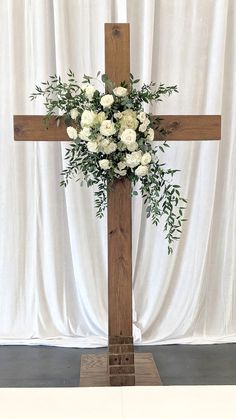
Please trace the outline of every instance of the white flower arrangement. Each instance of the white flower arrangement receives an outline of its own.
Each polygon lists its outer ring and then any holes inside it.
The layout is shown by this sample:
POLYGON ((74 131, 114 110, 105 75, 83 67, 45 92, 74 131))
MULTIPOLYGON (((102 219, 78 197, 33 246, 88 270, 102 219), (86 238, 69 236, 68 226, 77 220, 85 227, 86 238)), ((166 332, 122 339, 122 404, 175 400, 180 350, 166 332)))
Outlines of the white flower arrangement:
MULTIPOLYGON (((145 84, 139 89, 135 88, 139 80, 135 80, 131 74, 129 84, 123 83, 119 86, 114 86, 106 75, 102 75, 103 91, 99 91, 93 84, 93 78, 85 75, 82 83, 78 84, 73 73, 69 70, 68 77, 68 83, 63 83, 60 77, 50 75, 50 81, 42 83, 43 87, 36 86, 36 92, 31 95, 31 100, 41 95, 45 97, 45 103, 48 118, 57 114, 59 110, 67 126, 67 135, 73 142, 66 151, 65 158, 68 162, 68 167, 62 172, 63 178, 61 185, 67 186, 69 178, 76 177, 81 180, 85 180, 88 186, 97 185, 95 204, 97 209, 97 215, 101 217, 107 204, 107 189, 116 178, 128 177, 131 181, 133 186, 139 181, 141 194, 146 206, 147 217, 151 216, 153 223, 157 225, 161 217, 165 217, 164 228, 168 242, 168 250, 171 254, 173 241, 179 238, 183 220, 183 211, 186 200, 180 196, 179 185, 173 184, 171 180, 176 170, 166 169, 159 159, 159 151, 164 151, 165 147, 170 147, 165 141, 167 132, 160 127, 160 121, 144 111, 144 103, 150 103, 160 101, 163 95, 169 95, 177 91, 177 86, 165 86, 161 84, 157 89, 155 83, 145 84), (153 143, 155 135, 157 139, 164 142, 154 148, 153 143)), ((136 195, 137 191, 133 189, 132 194, 136 195)))

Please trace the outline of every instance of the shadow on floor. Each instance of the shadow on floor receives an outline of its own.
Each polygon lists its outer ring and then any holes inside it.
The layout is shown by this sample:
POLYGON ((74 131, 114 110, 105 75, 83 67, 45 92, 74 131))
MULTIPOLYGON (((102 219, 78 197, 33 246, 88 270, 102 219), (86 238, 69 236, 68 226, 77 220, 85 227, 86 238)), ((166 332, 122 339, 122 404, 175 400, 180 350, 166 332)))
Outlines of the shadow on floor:
MULTIPOLYGON (((80 360, 81 353, 98 353, 105 352, 107 348, 90 349, 64 348, 40 346, 0 346, 0 387, 70 387, 79 386, 80 360)), ((223 385, 236 384, 236 344, 231 344, 209 345, 177 345, 143 346, 135 347, 136 352, 151 352, 153 355, 164 385, 223 385)))

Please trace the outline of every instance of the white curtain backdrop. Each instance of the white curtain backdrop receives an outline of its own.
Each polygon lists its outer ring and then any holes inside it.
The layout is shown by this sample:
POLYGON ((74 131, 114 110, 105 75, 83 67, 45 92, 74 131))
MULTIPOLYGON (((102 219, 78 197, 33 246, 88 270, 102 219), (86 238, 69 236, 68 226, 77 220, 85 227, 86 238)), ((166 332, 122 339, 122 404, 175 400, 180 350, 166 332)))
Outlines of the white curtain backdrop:
POLYGON ((43 344, 81 347, 104 346, 107 342, 107 288, 106 217, 102 221, 96 220, 93 202, 93 191, 81 187, 72 181, 66 190, 59 186, 66 143, 14 143, 12 114, 44 114, 42 102, 30 102, 29 97, 36 83, 46 80, 50 74, 57 73, 64 78, 70 67, 80 81, 83 74, 96 75, 98 70, 104 71, 104 22, 131 22, 131 72, 145 82, 152 80, 169 84, 177 84, 180 92, 152 110, 161 114, 223 114, 222 142, 193 142, 173 143, 165 158, 168 164, 181 170, 177 180, 182 186, 183 195, 188 198, 187 223, 172 256, 167 256, 167 247, 161 228, 156 229, 145 217, 145 211, 140 198, 133 199, 133 254, 135 325, 136 341, 143 344, 236 342, 236 336, 236 137, 236 0, 17 0, 6 0, 0 2, 0 218, 0 344, 43 344))

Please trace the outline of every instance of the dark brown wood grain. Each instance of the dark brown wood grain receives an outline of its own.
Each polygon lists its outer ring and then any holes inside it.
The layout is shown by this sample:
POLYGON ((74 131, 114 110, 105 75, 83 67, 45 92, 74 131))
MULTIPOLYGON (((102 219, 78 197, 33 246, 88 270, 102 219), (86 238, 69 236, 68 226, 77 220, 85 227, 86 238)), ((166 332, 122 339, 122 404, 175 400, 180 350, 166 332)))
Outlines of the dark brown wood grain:
MULTIPOLYGON (((109 187, 108 198, 108 303, 109 319, 108 323, 109 333, 109 340, 117 343, 118 350, 115 352, 119 353, 124 347, 129 346, 116 341, 116 337, 128 337, 132 336, 132 231, 130 183, 129 179, 118 179, 109 187)), ((129 24, 105 24, 105 72, 115 85, 119 85, 123 81, 129 82, 130 68, 130 45, 129 24)), ((116 368, 109 364, 110 385, 135 385, 134 366, 124 367, 123 375, 120 374, 122 367, 116 368), (126 377, 126 373, 133 375, 126 377)), ((114 345, 109 344, 109 353, 114 354, 114 345)), ((133 351, 133 347, 131 343, 131 352, 133 351)))
POLYGON ((109 345, 126 344, 133 344, 133 337, 131 336, 109 336, 109 345))
POLYGON ((119 386, 128 385, 135 385, 135 372, 134 357, 133 338, 129 336, 130 337, 116 336, 110 336, 109 340, 108 368, 110 380, 110 385, 121 385, 119 386))
MULTIPOLYGON (((109 337, 122 336, 132 336, 132 268, 131 219, 131 207, 130 184, 129 179, 118 179, 110 186, 108 194, 108 284, 109 306, 109 337)), ((114 83, 117 84, 124 80, 128 82, 130 71, 129 34, 129 24, 105 24, 105 72, 114 83)))
MULTIPOLYGON (((132 383, 134 379, 134 374, 119 375, 119 374, 108 376, 107 371, 107 354, 100 354, 96 355, 92 354, 81 355, 80 382, 80 386, 85 387, 90 387, 116 385, 133 385, 132 383), (120 384, 121 380, 123 384, 120 384)), ((151 353, 134 353, 135 379, 135 386, 145 386, 162 385, 160 377, 151 353)))
MULTIPOLYGON (((221 136, 221 115, 177 115, 161 116, 161 115, 157 117, 161 119, 160 126, 170 132, 167 137, 167 141, 197 141, 216 140, 220 140, 221 136)), ((158 140, 158 129, 155 133, 155 139, 158 140)))
POLYGON ((135 375, 133 374, 123 374, 125 375, 117 374, 110 374, 109 378, 110 380, 110 385, 113 386, 131 386, 135 385, 135 375))
POLYGON ((133 365, 134 363, 134 354, 132 353, 125 353, 123 354, 119 354, 113 355, 109 354, 109 365, 131 365, 129 364, 133 365))
POLYGON ((113 375, 118 375, 122 376, 123 375, 134 374, 134 365, 114 365, 116 366, 112 365, 114 366, 110 366, 110 374, 113 375))
POLYGON ((66 127, 63 121, 64 120, 60 121, 59 127, 55 118, 54 117, 49 120, 48 126, 46 126, 44 117, 40 115, 14 115, 14 137, 15 141, 67 141, 71 139, 69 139, 66 131, 66 127))
MULTIPOLYGON (((157 117, 161 119, 161 127, 162 127, 171 131, 167 138, 168 141, 192 141, 219 140, 221 136, 221 119, 220 115, 161 115, 157 117)), ((14 118, 14 137, 15 141, 71 141, 68 137, 63 119, 58 127, 55 117, 50 120, 48 128, 46 128, 43 116, 37 115, 16 115, 14 118)), ((158 140, 158 132, 156 132, 155 139, 158 140)))
POLYGON ((132 353, 133 349, 133 341, 132 344, 123 344, 119 343, 115 345, 109 345, 109 352, 112 354, 132 353))
POLYGON ((129 82, 130 70, 130 37, 129 24, 123 23, 122 24, 106 23, 105 26, 105 72, 115 85, 119 85, 123 81, 129 82))
MULTIPOLYGON (((131 237, 132 233, 131 210, 131 188, 130 181, 126 178, 114 180, 114 182, 110 187, 108 195, 108 290, 109 300, 108 304, 109 308, 109 336, 113 338, 115 342, 115 336, 132 336, 132 248, 131 237)), ((116 346, 124 344, 118 342, 116 346)))

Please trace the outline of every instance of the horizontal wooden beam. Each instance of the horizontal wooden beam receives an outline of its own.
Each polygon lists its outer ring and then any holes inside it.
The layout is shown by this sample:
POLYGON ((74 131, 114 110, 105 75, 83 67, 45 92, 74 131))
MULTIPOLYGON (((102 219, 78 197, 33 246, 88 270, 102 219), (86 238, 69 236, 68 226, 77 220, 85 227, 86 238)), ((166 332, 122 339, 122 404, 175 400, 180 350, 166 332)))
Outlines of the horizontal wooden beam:
MULTIPOLYGON (((168 141, 191 141, 214 140, 219 140, 221 136, 221 117, 218 115, 205 115, 201 116, 195 115, 164 115, 160 115, 161 121, 161 126, 166 129, 170 130, 172 132, 167 136, 168 141)), ((17 141, 66 141, 70 140, 67 135, 65 124, 61 120, 59 127, 57 125, 56 119, 52 118, 49 122, 48 128, 45 126, 44 117, 37 115, 30 116, 28 115, 24 116, 18 115, 14 117, 14 139, 17 141)))
POLYGON ((63 121, 60 121, 60 125, 57 127, 57 122, 54 117, 50 119, 46 127, 45 121, 43 116, 39 115, 26 115, 22 116, 17 114, 14 118, 14 137, 15 141, 68 141, 69 139, 66 131, 66 127, 63 121))
MULTIPOLYGON (((216 140, 220 140, 221 136, 221 115, 171 115, 165 116, 158 116, 161 120, 161 126, 171 132, 167 137, 167 141, 197 141, 216 140)), ((158 140, 158 132, 155 132, 155 140, 158 140)))

